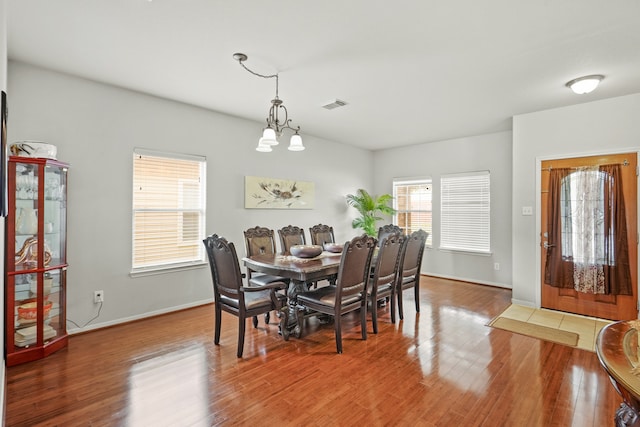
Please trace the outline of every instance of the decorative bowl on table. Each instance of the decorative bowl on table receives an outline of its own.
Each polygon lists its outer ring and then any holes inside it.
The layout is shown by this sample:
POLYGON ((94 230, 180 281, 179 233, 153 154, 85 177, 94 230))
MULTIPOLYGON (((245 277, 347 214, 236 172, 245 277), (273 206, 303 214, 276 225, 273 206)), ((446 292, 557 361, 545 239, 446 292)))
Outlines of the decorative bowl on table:
POLYGON ((343 244, 334 243, 326 242, 328 243, 324 243, 323 248, 324 246, 324 250, 333 253, 341 253, 343 249, 343 244))
POLYGON ((301 258, 312 258, 317 256, 321 254, 323 250, 322 246, 318 245, 294 245, 290 247, 290 254, 296 257, 301 258))

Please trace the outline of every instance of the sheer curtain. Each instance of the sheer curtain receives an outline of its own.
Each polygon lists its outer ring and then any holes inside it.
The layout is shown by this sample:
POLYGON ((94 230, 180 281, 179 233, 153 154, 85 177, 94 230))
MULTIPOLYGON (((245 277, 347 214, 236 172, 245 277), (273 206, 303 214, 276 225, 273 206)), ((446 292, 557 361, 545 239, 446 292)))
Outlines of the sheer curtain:
POLYGON ((574 289, 579 292, 605 294, 604 275, 604 249, 603 228, 604 204, 602 199, 603 193, 602 188, 603 184, 602 175, 596 165, 579 169, 568 176, 568 182, 564 185, 570 185, 570 196, 568 200, 562 200, 562 204, 572 212, 570 216, 572 227, 572 231, 570 240, 573 259, 573 275, 574 289))
POLYGON ((620 164, 576 169, 560 168, 550 170, 548 210, 548 245, 545 269, 545 283, 559 288, 572 288, 580 292, 631 295, 631 281, 628 254, 626 222, 620 164))

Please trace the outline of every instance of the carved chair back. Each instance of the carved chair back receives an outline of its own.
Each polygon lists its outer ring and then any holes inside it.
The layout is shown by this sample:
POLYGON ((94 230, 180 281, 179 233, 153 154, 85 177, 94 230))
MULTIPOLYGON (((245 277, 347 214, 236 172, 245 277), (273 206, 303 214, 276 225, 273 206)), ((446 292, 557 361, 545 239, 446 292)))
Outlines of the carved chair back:
POLYGON ((289 225, 278 230, 278 233, 280 238, 281 248, 283 253, 288 255, 290 252, 290 247, 296 245, 302 245, 306 244, 306 241, 304 233, 304 229, 293 225, 289 225))
POLYGON ((311 244, 316 245, 321 245, 321 246, 325 243, 335 243, 335 239, 333 229, 331 226, 326 225, 322 224, 319 224, 314 226, 309 229, 310 233, 311 240, 311 244))
POLYGON ((403 230, 399 226, 392 224, 388 224, 381 226, 378 231, 378 243, 380 243, 384 237, 386 237, 391 234, 400 232, 399 233, 403 234, 403 230))
POLYGON ((274 235, 274 231, 265 227, 256 226, 256 227, 248 229, 244 231, 246 256, 252 256, 260 254, 272 254, 276 252, 276 245, 274 235))

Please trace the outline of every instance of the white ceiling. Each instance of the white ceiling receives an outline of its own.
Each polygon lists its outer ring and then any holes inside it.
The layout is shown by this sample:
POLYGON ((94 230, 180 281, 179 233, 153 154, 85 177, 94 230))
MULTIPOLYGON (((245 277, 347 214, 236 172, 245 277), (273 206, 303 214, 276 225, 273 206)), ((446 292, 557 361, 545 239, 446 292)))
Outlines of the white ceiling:
POLYGON ((374 150, 508 130, 514 115, 640 92, 640 0, 394 0, 271 0, 7 0, 8 58, 257 121, 263 123, 275 91, 275 81, 258 78, 243 70, 232 57, 234 51, 248 54, 247 66, 260 74, 279 73, 280 95, 294 123, 307 134, 374 150), (605 74, 605 80, 593 94, 576 95, 564 86, 567 81, 587 74, 605 74), (334 110, 324 110, 321 106, 337 97, 350 105, 334 110))

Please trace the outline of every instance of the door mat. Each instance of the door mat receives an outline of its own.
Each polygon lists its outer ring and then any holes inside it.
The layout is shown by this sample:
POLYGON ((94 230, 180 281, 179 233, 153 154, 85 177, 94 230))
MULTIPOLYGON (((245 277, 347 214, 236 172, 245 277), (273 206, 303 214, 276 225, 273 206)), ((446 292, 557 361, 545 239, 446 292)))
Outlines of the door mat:
POLYGON ((498 317, 489 324, 489 326, 532 337, 557 343, 569 346, 576 347, 580 336, 574 332, 565 331, 548 327, 520 321, 508 318, 498 317))

